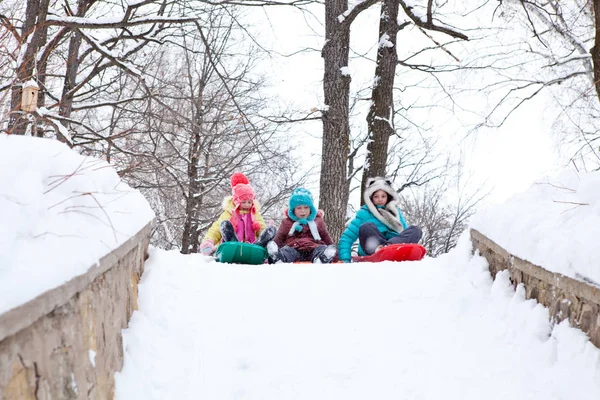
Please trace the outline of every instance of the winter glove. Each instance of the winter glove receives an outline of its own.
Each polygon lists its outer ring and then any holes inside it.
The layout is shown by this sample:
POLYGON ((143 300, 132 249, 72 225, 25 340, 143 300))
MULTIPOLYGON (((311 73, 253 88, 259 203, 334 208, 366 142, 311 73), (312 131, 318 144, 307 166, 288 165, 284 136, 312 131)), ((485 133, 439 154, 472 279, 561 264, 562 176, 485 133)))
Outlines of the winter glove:
POLYGON ((261 224, 257 221, 256 221, 252 223, 252 228, 255 232, 259 232, 261 229, 261 224))
POLYGON ((204 255, 210 255, 216 248, 214 244, 211 240, 207 239, 203 241, 202 242, 200 246, 200 252, 204 255))

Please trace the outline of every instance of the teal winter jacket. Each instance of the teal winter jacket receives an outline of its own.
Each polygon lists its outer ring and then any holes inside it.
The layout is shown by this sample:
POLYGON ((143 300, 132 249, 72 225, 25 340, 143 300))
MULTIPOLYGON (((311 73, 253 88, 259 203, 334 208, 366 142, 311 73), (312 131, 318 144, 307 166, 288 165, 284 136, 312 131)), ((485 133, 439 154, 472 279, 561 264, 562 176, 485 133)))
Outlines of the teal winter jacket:
MULTIPOLYGON (((375 224, 378 229, 384 236, 388 240, 393 237, 398 235, 400 233, 391 229, 374 216, 369 210, 367 205, 363 205, 356 214, 354 219, 349 224, 343 233, 340 239, 338 248, 340 260, 347 262, 351 261, 351 248, 354 243, 358 239, 360 226, 366 223, 371 222, 375 224)), ((401 211, 398 208, 399 220, 405 230, 408 227, 401 211)), ((358 251, 358 255, 366 255, 359 244, 358 251)), ((382 206, 376 206, 379 208, 385 208, 382 206)))

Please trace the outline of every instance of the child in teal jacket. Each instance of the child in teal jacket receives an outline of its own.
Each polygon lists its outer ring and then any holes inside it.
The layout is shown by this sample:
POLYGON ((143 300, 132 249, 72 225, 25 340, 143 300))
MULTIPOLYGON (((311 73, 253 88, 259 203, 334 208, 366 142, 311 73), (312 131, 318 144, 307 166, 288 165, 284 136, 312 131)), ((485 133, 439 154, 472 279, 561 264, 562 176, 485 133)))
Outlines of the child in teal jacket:
POLYGON ((338 248, 340 261, 351 262, 351 248, 358 238, 359 242, 358 255, 371 255, 381 247, 391 244, 406 243, 418 243, 422 236, 422 230, 416 226, 408 226, 399 208, 399 197, 396 191, 392 188, 390 180, 382 177, 369 178, 363 197, 365 204, 359 210, 342 235, 340 239, 338 248))

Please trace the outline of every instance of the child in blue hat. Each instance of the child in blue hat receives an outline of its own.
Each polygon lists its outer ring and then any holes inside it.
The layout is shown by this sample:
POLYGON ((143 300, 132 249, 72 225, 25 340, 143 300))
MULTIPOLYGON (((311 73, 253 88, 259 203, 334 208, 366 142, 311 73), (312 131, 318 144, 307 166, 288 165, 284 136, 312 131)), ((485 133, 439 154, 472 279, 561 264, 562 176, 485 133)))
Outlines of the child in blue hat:
POLYGON ((285 210, 283 220, 273 240, 267 247, 269 254, 269 263, 282 262, 289 263, 297 261, 310 261, 314 263, 330 263, 336 255, 336 248, 329 234, 323 218, 323 211, 315 208, 310 190, 299 188, 294 190, 289 200, 289 208, 285 210))

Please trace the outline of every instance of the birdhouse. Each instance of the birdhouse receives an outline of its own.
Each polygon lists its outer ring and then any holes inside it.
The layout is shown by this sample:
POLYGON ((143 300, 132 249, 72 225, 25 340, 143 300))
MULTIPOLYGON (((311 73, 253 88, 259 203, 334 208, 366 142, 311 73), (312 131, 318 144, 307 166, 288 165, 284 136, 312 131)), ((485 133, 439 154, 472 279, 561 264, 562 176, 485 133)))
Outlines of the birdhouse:
POLYGON ((28 80, 22 87, 21 110, 27 112, 32 112, 36 110, 37 106, 39 87, 34 80, 28 80))

